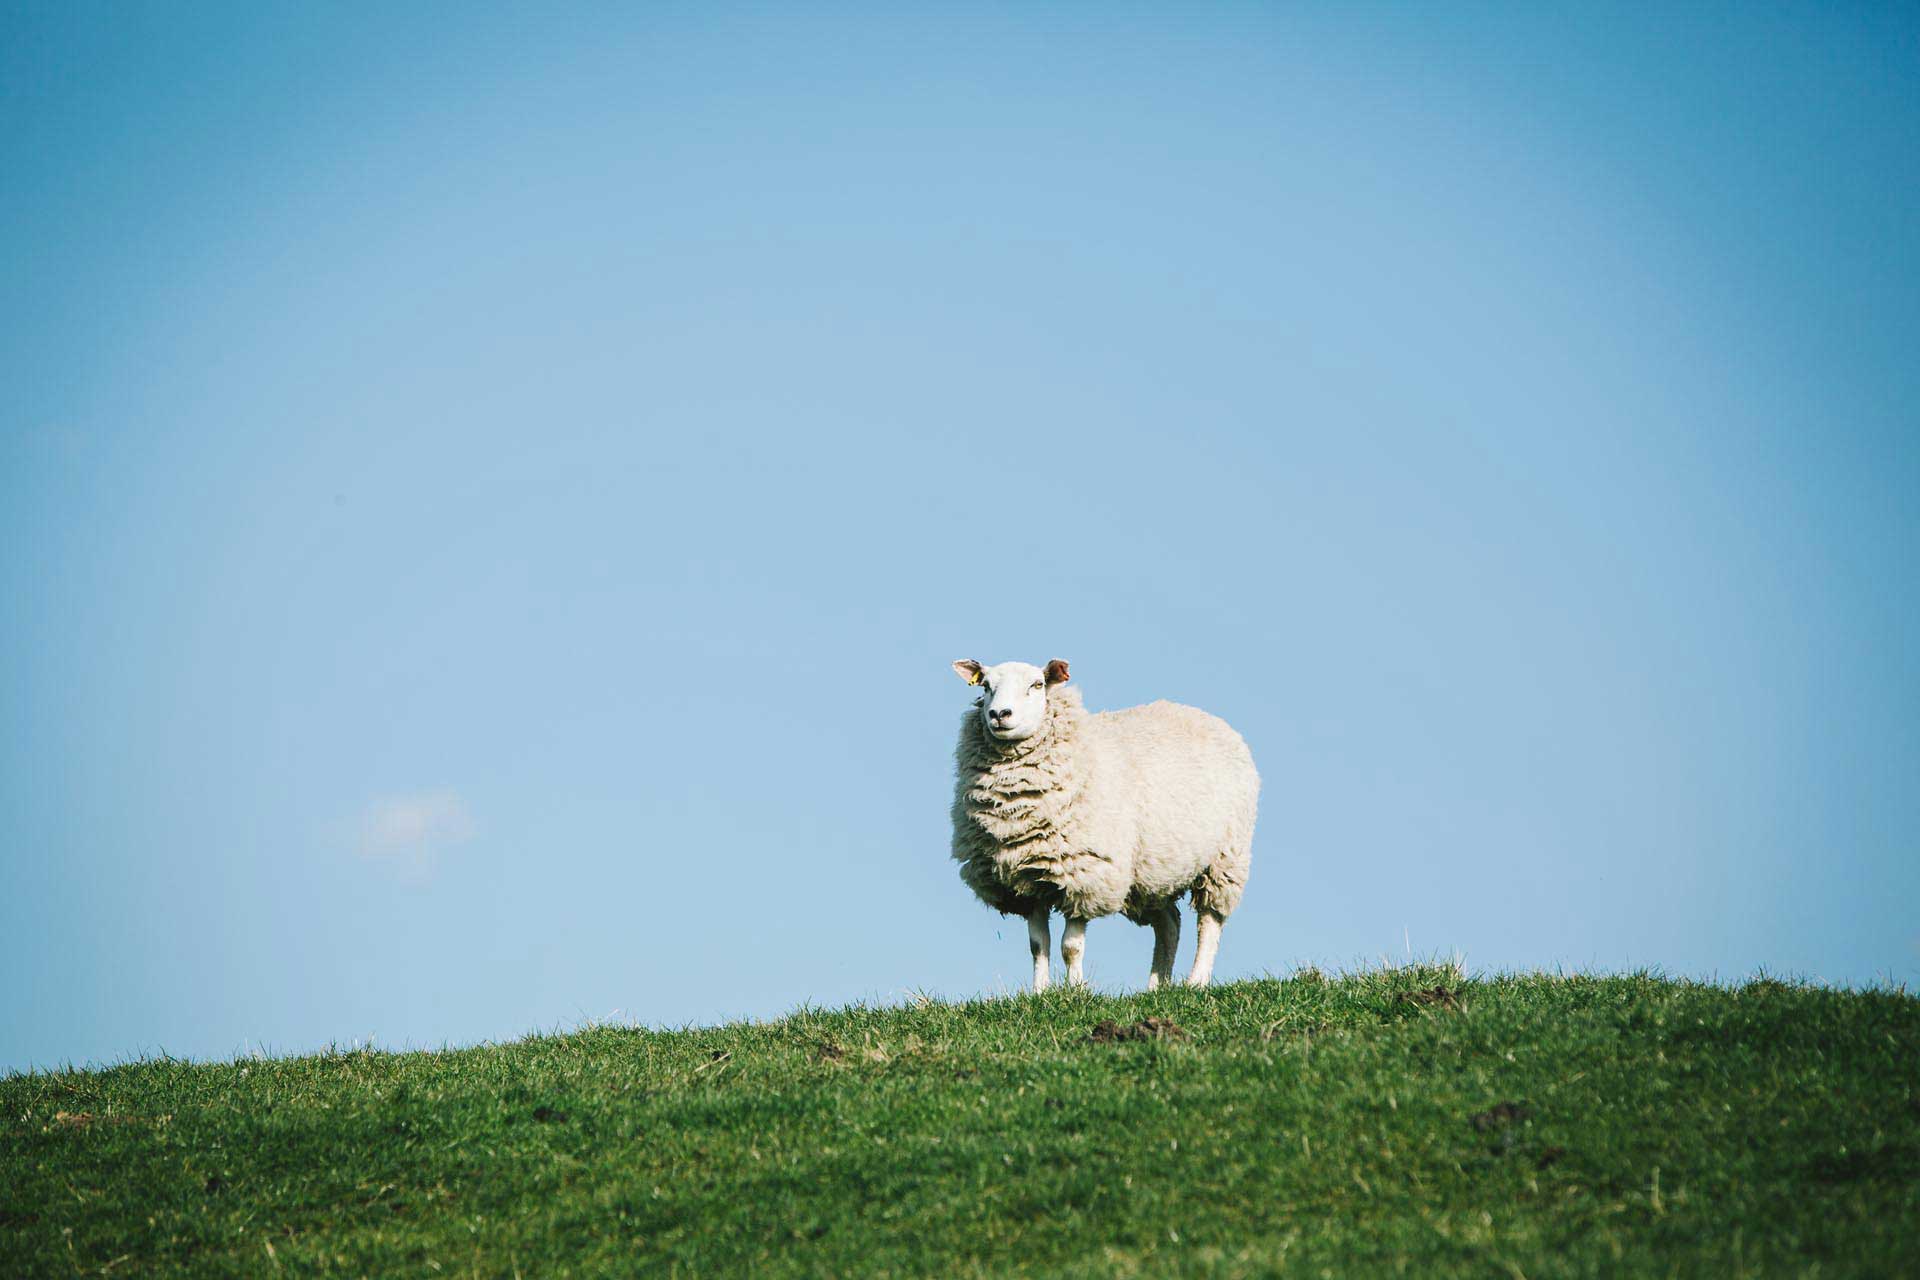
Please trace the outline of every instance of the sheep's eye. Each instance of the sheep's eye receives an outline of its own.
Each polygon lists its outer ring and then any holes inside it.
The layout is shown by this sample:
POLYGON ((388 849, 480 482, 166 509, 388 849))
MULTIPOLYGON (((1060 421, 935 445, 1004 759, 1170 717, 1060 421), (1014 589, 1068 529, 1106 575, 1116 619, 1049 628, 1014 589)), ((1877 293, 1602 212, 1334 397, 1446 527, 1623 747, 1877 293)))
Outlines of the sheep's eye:
POLYGON ((1031 685, 1031 689, 1037 690, 1044 688, 1044 681, 1036 681, 1031 685))

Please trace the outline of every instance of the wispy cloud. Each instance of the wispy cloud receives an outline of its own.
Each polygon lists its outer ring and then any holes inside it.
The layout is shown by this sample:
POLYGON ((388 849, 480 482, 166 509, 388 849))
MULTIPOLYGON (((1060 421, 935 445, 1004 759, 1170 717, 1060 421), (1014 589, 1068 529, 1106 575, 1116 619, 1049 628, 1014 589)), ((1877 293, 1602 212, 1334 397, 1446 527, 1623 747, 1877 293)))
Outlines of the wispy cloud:
POLYGON ((408 879, 425 880, 433 874, 441 854, 474 838, 478 828, 466 803, 458 793, 449 789, 384 797, 370 806, 361 820, 358 846, 361 857, 389 864, 408 879))

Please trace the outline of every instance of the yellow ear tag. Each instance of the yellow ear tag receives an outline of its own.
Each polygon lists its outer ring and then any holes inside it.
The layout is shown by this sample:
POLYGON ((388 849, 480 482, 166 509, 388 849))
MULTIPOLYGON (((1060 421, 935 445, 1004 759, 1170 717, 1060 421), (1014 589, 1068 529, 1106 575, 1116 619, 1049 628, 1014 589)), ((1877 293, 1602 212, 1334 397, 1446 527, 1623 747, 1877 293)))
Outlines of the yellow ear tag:
POLYGON ((969 685, 978 685, 983 683, 983 673, 979 672, 972 672, 969 678, 969 685))

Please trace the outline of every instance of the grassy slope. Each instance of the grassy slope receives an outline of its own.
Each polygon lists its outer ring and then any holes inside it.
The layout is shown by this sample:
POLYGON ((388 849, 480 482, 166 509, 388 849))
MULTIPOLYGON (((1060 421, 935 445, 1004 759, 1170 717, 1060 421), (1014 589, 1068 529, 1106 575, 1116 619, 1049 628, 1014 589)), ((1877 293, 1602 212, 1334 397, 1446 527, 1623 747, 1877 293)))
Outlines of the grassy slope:
POLYGON ((461 1052, 339 1055, 218 1065, 161 1062, 0 1080, 0 1274, 562 1274, 737 1271, 848 1274, 1317 1275, 1916 1274, 1920 1264, 1920 1001, 1899 992, 1845 993, 1762 982, 1733 990, 1640 977, 1470 980, 1432 969, 1250 983, 1114 999, 1075 993, 906 1009, 804 1012, 777 1023, 666 1033, 607 1028, 461 1052), (1153 1015, 1174 1020, 1188 1040, 1094 1043, 1089 1028, 1153 1015))

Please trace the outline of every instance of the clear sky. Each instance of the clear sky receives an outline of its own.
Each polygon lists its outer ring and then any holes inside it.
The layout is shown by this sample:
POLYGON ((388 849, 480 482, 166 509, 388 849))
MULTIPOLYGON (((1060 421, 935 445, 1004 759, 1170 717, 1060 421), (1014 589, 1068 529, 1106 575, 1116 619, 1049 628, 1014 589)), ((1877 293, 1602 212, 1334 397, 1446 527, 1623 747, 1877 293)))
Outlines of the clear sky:
MULTIPOLYGON (((6 4, 0 50, 0 1067, 507 1038, 597 1018, 680 1025, 838 1002, 1006 991, 1025 979, 1024 931, 974 902, 947 859, 952 739, 969 697, 949 661, 1067 658, 1093 709, 1168 697, 1216 711, 1244 733, 1266 779, 1250 892, 1223 936, 1221 977, 1459 953, 1472 969, 1638 969, 1735 979, 1761 969, 1837 983, 1920 980, 1920 357, 1920 12, 1910 5, 712 6, 131 5, 6 4)), ((1104 987, 1144 982, 1150 935, 1110 920, 1089 930, 1089 976, 1104 987)))

